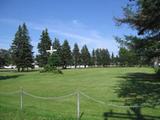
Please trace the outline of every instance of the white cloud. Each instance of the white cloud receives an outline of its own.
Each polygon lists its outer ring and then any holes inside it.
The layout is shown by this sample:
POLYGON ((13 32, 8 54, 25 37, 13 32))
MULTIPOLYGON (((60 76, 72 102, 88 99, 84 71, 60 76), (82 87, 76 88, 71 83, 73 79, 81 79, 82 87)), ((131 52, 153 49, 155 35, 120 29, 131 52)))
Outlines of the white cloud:
MULTIPOLYGON (((54 21, 48 20, 48 22, 44 21, 46 22, 41 23, 41 24, 36 22, 36 23, 28 21, 29 22, 26 22, 29 27, 30 28, 34 30, 42 31, 43 29, 48 28, 49 32, 55 35, 56 34, 60 36, 62 36, 69 40, 71 40, 78 43, 81 46, 85 44, 89 47, 90 50, 94 48, 108 48, 111 53, 112 51, 115 53, 117 52, 117 48, 116 43, 111 35, 109 38, 103 35, 97 30, 89 28, 90 27, 86 25, 81 23, 79 20, 75 19, 74 20, 66 22, 58 21, 54 21)), ((19 24, 23 22, 21 20, 11 19, 0 19, 0 22, 6 22, 12 24, 19 24)))

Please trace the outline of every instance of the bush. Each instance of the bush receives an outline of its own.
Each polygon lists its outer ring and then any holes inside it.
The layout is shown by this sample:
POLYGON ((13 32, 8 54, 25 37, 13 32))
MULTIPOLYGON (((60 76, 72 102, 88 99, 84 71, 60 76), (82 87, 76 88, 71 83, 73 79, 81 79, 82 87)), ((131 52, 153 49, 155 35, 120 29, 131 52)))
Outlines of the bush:
POLYGON ((63 72, 59 69, 58 69, 54 66, 50 66, 48 63, 44 68, 44 69, 40 71, 41 73, 46 72, 52 72, 56 74, 63 74, 63 72))

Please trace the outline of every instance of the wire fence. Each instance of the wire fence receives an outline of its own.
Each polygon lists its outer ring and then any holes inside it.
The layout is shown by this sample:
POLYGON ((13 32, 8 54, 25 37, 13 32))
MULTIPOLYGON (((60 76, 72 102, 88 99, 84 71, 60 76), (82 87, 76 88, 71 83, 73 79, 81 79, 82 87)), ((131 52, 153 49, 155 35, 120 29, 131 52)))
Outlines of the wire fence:
POLYGON ((81 120, 80 119, 82 116, 80 112, 81 108, 80 104, 81 102, 80 100, 81 96, 82 96, 98 104, 100 104, 104 106, 116 107, 121 108, 132 108, 143 107, 141 106, 125 106, 114 104, 110 102, 111 103, 107 102, 107 103, 103 101, 102 101, 90 96, 91 95, 87 95, 86 93, 79 91, 68 94, 67 95, 59 96, 48 97, 38 96, 28 92, 21 88, 21 90, 19 90, 11 92, 0 92, 0 95, 6 96, 15 95, 19 94, 19 104, 20 104, 19 106, 20 110, 23 110, 24 108, 25 99, 24 96, 28 96, 36 99, 45 100, 62 100, 72 97, 76 97, 76 116, 77 120, 81 120))

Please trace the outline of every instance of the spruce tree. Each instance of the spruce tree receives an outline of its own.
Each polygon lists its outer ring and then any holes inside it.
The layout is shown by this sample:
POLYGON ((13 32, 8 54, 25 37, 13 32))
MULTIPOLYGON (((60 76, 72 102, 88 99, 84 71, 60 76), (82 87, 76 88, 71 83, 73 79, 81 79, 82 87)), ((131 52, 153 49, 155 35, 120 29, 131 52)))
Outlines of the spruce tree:
POLYGON ((64 40, 64 42, 62 46, 62 53, 61 60, 63 61, 61 61, 64 69, 66 69, 67 65, 70 65, 72 57, 71 54, 71 50, 69 44, 67 40, 64 40))
POLYGON ((11 63, 11 58, 10 51, 5 49, 0 49, 0 68, 2 68, 7 65, 10 65, 11 63))
POLYGON ((32 63, 34 62, 33 57, 33 52, 32 51, 33 47, 30 43, 30 39, 27 27, 25 24, 25 22, 22 27, 22 37, 24 38, 22 38, 24 42, 24 46, 23 47, 24 51, 23 55, 24 53, 24 59, 25 61, 23 65, 24 65, 24 68, 27 68, 28 71, 28 68, 33 68, 33 64, 32 63))
POLYGON ((59 58, 58 53, 54 52, 56 53, 53 53, 53 54, 49 56, 48 60, 48 64, 51 68, 55 69, 59 66, 60 62, 60 56, 59 58))
POLYGON ((115 64, 115 60, 114 53, 112 51, 111 58, 111 64, 114 65, 115 64))
POLYGON ((21 55, 22 54, 21 51, 22 47, 21 44, 22 46, 21 42, 22 32, 22 28, 20 24, 16 33, 15 36, 15 37, 12 43, 11 48, 11 53, 14 66, 15 64, 18 70, 19 71, 20 71, 21 65, 21 60, 22 62, 21 55))
POLYGON ((49 36, 48 30, 46 29, 44 30, 43 30, 41 35, 40 42, 39 44, 38 42, 38 49, 39 55, 37 57, 37 61, 40 67, 44 67, 47 63, 48 61, 49 53, 46 52, 46 50, 50 49, 51 44, 51 40, 49 36))
POLYGON ((77 43, 74 44, 73 53, 72 51, 73 55, 73 59, 75 67, 76 68, 79 63, 80 65, 80 55, 79 48, 77 43))
POLYGON ((90 54, 86 45, 84 45, 81 50, 81 55, 82 63, 86 69, 86 65, 89 65, 90 63, 90 57, 91 59, 90 54))
POLYGON ((101 65, 101 53, 100 55, 101 50, 100 49, 96 49, 95 53, 96 55, 96 59, 97 65, 101 65))
MULTIPOLYGON (((117 21, 118 25, 125 24, 129 25, 132 28, 137 31, 138 35, 139 36, 132 36, 128 35, 128 37, 126 40, 135 46, 131 49, 136 49, 137 52, 140 59, 140 64, 141 64, 147 61, 148 65, 152 62, 155 62, 155 67, 158 68, 160 61, 160 18, 160 0, 130 0, 130 2, 123 8, 124 14, 123 12, 123 17, 119 18, 116 18, 116 23, 117 21), (146 59, 145 61, 143 60, 146 59)), ((160 72, 160 67, 159 70, 160 72)))
POLYGON ((103 66, 103 67, 110 64, 110 55, 107 49, 101 49, 101 62, 103 66))
POLYGON ((19 72, 21 68, 23 72, 26 67, 28 71, 28 68, 33 68, 33 67, 32 63, 34 62, 33 59, 32 45, 30 43, 30 39, 27 27, 26 28, 25 22, 22 26, 21 28, 21 25, 19 25, 18 30, 15 35, 15 37, 12 43, 11 50, 12 57, 13 63, 14 64, 17 66, 19 72))
POLYGON ((105 65, 109 65, 110 63, 110 57, 109 53, 107 49, 96 49, 96 53, 97 65, 102 65, 104 68, 105 65))
POLYGON ((96 57, 96 53, 94 49, 92 51, 91 60, 91 64, 95 66, 96 66, 97 62, 96 57))
POLYGON ((57 50, 56 53, 53 53, 57 55, 55 56, 57 56, 59 61, 58 60, 58 65, 56 66, 61 66, 61 60, 62 62, 61 58, 62 54, 61 55, 62 52, 60 43, 58 39, 56 37, 53 43, 53 49, 56 49, 57 50))

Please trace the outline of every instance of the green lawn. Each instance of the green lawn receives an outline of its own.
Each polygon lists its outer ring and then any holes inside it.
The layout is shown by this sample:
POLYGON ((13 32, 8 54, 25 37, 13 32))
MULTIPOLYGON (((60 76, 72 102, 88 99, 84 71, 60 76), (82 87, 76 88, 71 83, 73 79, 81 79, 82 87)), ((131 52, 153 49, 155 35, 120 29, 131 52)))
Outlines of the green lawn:
MULTIPOLYGON (((154 79, 154 70, 151 68, 91 68, 87 69, 76 69, 64 70, 62 75, 55 74, 51 73, 41 73, 37 71, 29 72, 24 72, 20 73, 16 72, 0 72, 0 93, 5 92, 5 93, 20 90, 21 87, 26 91, 32 94, 39 96, 47 97, 52 96, 61 96, 69 94, 78 91, 84 92, 86 94, 98 100, 106 102, 106 105, 98 103, 81 95, 80 96, 80 110, 83 114, 81 120, 104 120, 104 113, 106 118, 108 115, 108 120, 133 120, 132 117, 136 117, 133 112, 128 108, 116 107, 107 105, 111 103, 117 105, 124 105, 124 99, 118 96, 118 89, 122 89, 121 90, 121 92, 132 92, 120 88, 120 83, 125 82, 130 79, 142 80, 147 80, 147 83, 150 83, 150 81, 160 87, 159 77, 154 79), (132 74, 132 77, 128 76, 132 74)), ((20 94, 18 93, 14 95, 6 95, 0 94, 0 120, 62 120, 69 120, 76 119, 76 95, 60 100, 44 100, 33 98, 29 96, 23 95, 23 111, 20 111, 20 94)), ((156 106, 155 108, 145 106, 141 110, 141 116, 153 118, 153 120, 159 120, 160 112, 160 106, 156 106)), ((140 89, 139 88, 134 91, 139 90, 137 94, 141 95, 145 93, 143 93, 143 89, 144 88, 140 89)), ((127 86, 129 88, 133 88, 133 93, 135 86, 127 86)), ((147 89, 145 86, 145 92, 147 89)))

